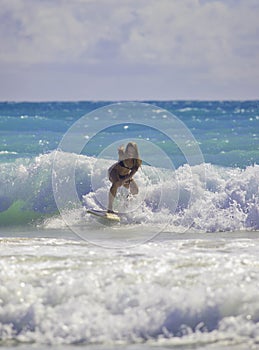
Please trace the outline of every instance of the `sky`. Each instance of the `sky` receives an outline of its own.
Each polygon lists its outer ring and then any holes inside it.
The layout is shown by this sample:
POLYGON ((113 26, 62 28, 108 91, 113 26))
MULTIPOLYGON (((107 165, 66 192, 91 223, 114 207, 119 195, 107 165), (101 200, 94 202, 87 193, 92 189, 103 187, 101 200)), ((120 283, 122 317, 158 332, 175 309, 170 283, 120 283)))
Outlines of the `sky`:
POLYGON ((259 99, 259 0, 0 0, 0 101, 28 101, 131 100, 236 100, 259 99))

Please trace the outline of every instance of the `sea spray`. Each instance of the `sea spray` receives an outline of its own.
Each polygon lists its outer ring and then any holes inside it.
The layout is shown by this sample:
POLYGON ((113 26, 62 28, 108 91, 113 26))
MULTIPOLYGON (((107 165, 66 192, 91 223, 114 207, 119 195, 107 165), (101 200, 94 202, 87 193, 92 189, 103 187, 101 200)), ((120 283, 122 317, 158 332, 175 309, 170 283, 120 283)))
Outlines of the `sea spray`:
MULTIPOLYGON (((127 194, 119 191, 117 203, 120 209, 134 214, 128 216, 128 223, 140 222, 142 217, 146 217, 145 224, 159 223, 163 224, 165 216, 172 226, 191 227, 205 232, 230 231, 243 229, 252 230, 259 228, 259 200, 258 196, 259 176, 259 165, 249 166, 244 169, 234 168, 225 168, 209 164, 203 164, 192 167, 185 165, 175 170, 161 169, 146 166, 135 176, 141 192, 130 202, 126 201, 127 194)), ((55 151, 30 159, 19 159, 13 162, 0 164, 1 169, 0 182, 1 186, 0 195, 0 224, 16 224, 15 220, 8 220, 8 216, 14 217, 19 210, 24 216, 24 222, 40 217, 56 215, 58 211, 53 194, 52 179, 52 167, 55 151)), ((75 178, 76 182, 75 186, 82 205, 82 210, 86 207, 105 207, 110 184, 107 175, 107 170, 112 161, 98 158, 98 167, 96 164, 97 158, 73 154, 63 153, 59 165, 63 169, 64 179, 70 170, 70 164, 76 160, 75 178)))

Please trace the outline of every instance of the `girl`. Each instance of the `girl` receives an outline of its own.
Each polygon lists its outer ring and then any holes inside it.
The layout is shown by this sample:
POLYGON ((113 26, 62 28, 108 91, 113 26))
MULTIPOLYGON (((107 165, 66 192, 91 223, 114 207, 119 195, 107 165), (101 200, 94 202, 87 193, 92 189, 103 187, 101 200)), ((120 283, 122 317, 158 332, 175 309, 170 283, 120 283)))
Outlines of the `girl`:
POLYGON ((112 183, 109 193, 108 200, 108 208, 107 213, 113 213, 113 204, 115 196, 116 196, 117 190, 120 186, 124 186, 125 188, 130 189, 130 192, 134 195, 138 194, 138 187, 136 183, 133 179, 134 174, 137 172, 143 161, 140 159, 137 144, 133 142, 129 142, 126 147, 125 152, 123 146, 118 147, 119 161, 110 167, 108 171, 109 179, 112 183))

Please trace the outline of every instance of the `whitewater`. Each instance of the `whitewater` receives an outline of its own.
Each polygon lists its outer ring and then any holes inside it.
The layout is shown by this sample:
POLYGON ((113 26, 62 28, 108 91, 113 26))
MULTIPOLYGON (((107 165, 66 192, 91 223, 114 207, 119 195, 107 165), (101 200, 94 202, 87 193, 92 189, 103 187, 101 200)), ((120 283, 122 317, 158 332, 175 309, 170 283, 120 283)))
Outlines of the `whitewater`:
MULTIPOLYGON (((248 166, 244 169, 236 168, 224 168, 209 164, 201 164, 193 167, 184 165, 173 171, 168 169, 156 169, 144 165, 136 177, 140 190, 139 196, 131 200, 127 199, 127 191, 121 189, 118 194, 116 210, 125 212, 123 224, 138 223, 149 226, 166 224, 173 227, 172 230, 186 230, 190 228, 204 232, 210 232, 244 230, 254 230, 259 229, 259 204, 258 200, 259 176, 259 165, 248 166)), ((85 224, 91 223, 94 219, 85 213, 85 208, 91 207, 100 208, 105 208, 107 204, 107 195, 110 185, 107 174, 107 170, 112 163, 108 160, 60 152, 53 152, 28 160, 20 159, 10 163, 1 164, 1 211, 0 216, 1 224, 22 224, 31 219, 38 217, 41 227, 55 227, 55 222, 60 225, 60 218, 54 214, 58 211, 52 188, 52 169, 53 159, 58 156, 58 165, 65 177, 69 174, 71 164, 76 162, 76 186, 78 195, 82 203, 81 208, 66 212, 75 223, 79 224, 78 217, 85 224), (20 208, 20 215, 16 214, 20 208)))
MULTIPOLYGON (((151 119, 170 131, 167 110, 179 117, 195 137, 204 157, 203 161, 193 161, 192 152, 195 146, 189 139, 184 144, 176 137, 176 146, 171 144, 165 132, 158 133, 153 124, 147 130, 142 126, 150 120, 141 112, 137 124, 125 124, 124 120, 112 129, 102 130, 92 142, 88 142, 96 125, 100 128, 109 116, 118 122, 115 106, 104 102, 37 103, 0 103, 0 110, 0 248, 0 346, 4 349, 46 348, 61 349, 185 349, 238 350, 259 348, 259 259, 259 177, 258 152, 259 110, 257 101, 221 102, 158 101, 147 108, 152 112, 151 119), (137 139, 145 163, 134 177, 139 187, 139 196, 131 197, 125 189, 120 189, 115 202, 115 209, 121 213, 121 222, 111 225, 98 220, 87 213, 87 207, 105 209, 110 185, 106 171, 116 160, 117 147, 122 140, 137 139), (91 114, 83 122, 82 139, 77 129, 72 142, 64 136, 85 112, 91 114), (80 152, 74 152, 81 139, 88 144, 80 152), (190 154, 182 152, 191 149, 190 154)), ((136 104, 139 112, 143 107, 136 104)))

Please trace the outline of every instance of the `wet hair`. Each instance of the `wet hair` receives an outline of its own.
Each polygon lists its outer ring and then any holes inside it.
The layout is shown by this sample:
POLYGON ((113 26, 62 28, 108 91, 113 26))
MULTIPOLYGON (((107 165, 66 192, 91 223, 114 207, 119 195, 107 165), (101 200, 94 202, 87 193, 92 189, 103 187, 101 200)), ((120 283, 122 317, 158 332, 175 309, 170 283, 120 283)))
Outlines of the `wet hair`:
POLYGON ((129 142, 126 147, 125 152, 125 158, 129 157, 128 156, 129 148, 131 148, 135 151, 133 151, 133 156, 132 156, 129 158, 140 159, 138 148, 137 144, 134 142, 129 142))

